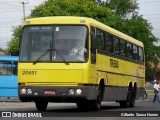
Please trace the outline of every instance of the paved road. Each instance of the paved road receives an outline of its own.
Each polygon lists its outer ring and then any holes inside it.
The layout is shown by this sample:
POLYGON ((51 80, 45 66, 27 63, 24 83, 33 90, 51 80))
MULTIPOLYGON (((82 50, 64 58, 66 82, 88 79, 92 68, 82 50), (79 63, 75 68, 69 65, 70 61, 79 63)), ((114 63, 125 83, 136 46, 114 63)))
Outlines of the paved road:
MULTIPOLYGON (((136 102, 136 106, 133 108, 120 108, 118 103, 112 102, 103 102, 102 105, 101 111, 97 112, 92 111, 88 111, 82 112, 78 110, 75 104, 71 103, 49 103, 47 110, 44 112, 40 113, 36 110, 35 105, 34 103, 22 103, 17 101, 11 102, 12 101, 5 102, 1 100, 0 105, 0 111, 2 112, 6 111, 8 112, 23 113, 25 117, 26 112, 38 114, 37 115, 38 117, 42 116, 43 117, 49 116, 54 117, 94 117, 102 117, 100 118, 107 117, 121 117, 119 118, 125 117, 134 118, 136 116, 140 117, 144 119, 147 116, 147 117, 158 118, 159 120, 160 114, 160 103, 152 103, 153 96, 149 96, 147 101, 143 102, 144 101, 138 100, 136 102), (141 117, 144 116, 146 116, 145 117, 141 117), (134 114, 134 117, 133 116, 134 114)), ((16 113, 15 116, 13 117, 16 117, 16 113)), ((89 118, 88 120, 90 120, 89 118)))

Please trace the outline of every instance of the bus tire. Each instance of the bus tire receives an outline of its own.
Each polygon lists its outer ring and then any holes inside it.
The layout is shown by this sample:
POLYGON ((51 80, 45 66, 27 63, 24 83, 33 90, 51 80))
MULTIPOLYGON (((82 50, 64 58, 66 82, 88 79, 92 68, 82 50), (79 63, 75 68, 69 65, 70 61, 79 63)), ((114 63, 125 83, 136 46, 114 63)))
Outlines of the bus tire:
POLYGON ((99 85, 97 92, 97 99, 96 100, 92 100, 89 102, 90 106, 90 109, 93 111, 99 111, 101 108, 101 104, 103 97, 103 89, 101 85, 99 85))
POLYGON ((130 101, 131 93, 129 91, 127 95, 127 100, 118 102, 120 103, 120 107, 123 108, 128 108, 130 105, 130 101))
POLYGON ((45 111, 48 105, 48 101, 44 101, 40 100, 41 101, 35 101, 35 104, 38 111, 45 111))
POLYGON ((135 105, 135 91, 134 89, 131 93, 129 104, 129 107, 134 107, 135 105))
POLYGON ((128 108, 129 106, 129 102, 127 101, 120 101, 119 103, 121 108, 128 108))
POLYGON ((78 101, 80 102, 76 102, 76 104, 78 108, 78 110, 83 111, 87 110, 88 106, 87 105, 87 101, 78 101))
POLYGON ((95 100, 91 101, 90 102, 90 107, 89 107, 91 111, 99 111, 101 107, 101 101, 95 100))

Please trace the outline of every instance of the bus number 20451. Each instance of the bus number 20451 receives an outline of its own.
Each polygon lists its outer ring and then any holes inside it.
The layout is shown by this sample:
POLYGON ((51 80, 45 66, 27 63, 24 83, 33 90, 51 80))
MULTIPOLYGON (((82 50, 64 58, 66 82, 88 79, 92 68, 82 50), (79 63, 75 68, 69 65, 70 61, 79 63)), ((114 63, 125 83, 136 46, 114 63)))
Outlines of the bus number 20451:
POLYGON ((22 75, 36 75, 37 73, 37 71, 22 71, 22 75))

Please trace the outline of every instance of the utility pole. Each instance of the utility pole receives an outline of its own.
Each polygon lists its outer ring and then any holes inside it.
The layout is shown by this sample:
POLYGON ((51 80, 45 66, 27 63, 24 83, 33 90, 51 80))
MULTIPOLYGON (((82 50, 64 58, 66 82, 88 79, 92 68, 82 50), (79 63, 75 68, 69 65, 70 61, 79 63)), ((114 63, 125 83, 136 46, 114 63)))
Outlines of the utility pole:
POLYGON ((28 4, 30 2, 21 2, 23 6, 23 12, 24 22, 25 20, 25 4, 28 4))

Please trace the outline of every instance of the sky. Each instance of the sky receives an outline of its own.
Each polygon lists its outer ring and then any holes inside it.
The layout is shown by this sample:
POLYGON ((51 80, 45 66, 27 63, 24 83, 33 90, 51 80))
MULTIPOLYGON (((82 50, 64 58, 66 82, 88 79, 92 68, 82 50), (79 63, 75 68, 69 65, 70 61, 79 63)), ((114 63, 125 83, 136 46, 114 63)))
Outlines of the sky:
POLYGON ((34 7, 40 4, 46 0, 0 0, 0 48, 7 49, 7 43, 11 40, 13 32, 13 27, 15 27, 22 24, 23 22, 23 17, 24 19, 23 12, 23 6, 22 2, 26 3, 25 6, 25 16, 29 16, 31 12, 32 9, 34 9, 34 7))
MULTIPOLYGON (((142 14, 144 19, 148 20, 148 21, 151 25, 153 28, 152 33, 158 38, 160 38, 160 0, 138 0, 139 4, 139 13, 141 16, 142 14)), ((160 46, 160 42, 156 43, 155 44, 155 45, 160 46)))
MULTIPOLYGON (((22 24, 23 22, 23 6, 22 2, 26 3, 25 4, 25 16, 29 16, 31 12, 32 9, 34 9, 34 7, 44 2, 46 0, 0 0, 0 48, 7 49, 7 43, 11 40, 13 32, 13 27, 15 27, 22 24)), ((139 11, 138 11, 140 15, 143 15, 143 18, 147 19, 150 24, 152 25, 153 29, 153 33, 156 37, 160 38, 160 9, 159 11, 160 5, 160 0, 137 0, 139 4, 139 11)), ((160 41, 159 43, 155 43, 156 45, 160 45, 160 41)))

